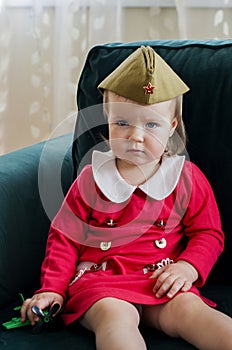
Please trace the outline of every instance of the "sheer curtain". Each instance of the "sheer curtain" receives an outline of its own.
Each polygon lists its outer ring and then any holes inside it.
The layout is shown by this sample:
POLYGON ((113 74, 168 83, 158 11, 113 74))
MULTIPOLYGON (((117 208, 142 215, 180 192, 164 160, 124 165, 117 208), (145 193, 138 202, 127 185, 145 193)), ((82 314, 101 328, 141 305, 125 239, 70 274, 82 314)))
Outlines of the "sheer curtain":
MULTIPOLYGON (((231 21, 232 15, 230 4, 231 0, 219 0, 220 5, 205 8, 199 5, 200 8, 194 7, 186 0, 176 0, 164 1, 152 0, 143 2, 134 0, 0 0, 0 155, 8 152, 69 131, 73 130, 76 113, 76 85, 89 48, 95 45, 107 42, 158 39, 229 39, 232 25, 231 21), (170 2, 170 6, 163 5, 170 2)), ((218 3, 218 0, 208 0, 208 3, 218 3)), ((201 4, 207 0, 195 1, 201 4)))
POLYGON ((69 129, 69 118, 72 124, 76 114, 74 110, 70 110, 70 105, 76 106, 74 102, 77 85, 77 72, 83 65, 88 49, 94 45, 110 41, 121 41, 120 25, 121 15, 120 0, 89 0, 88 7, 84 5, 84 1, 57 1, 55 11, 54 55, 53 63, 54 75, 53 119, 52 124, 53 128, 58 125, 57 130, 64 132, 65 123, 63 118, 67 117, 67 126, 69 129))
POLYGON ((76 105, 75 101, 77 81, 88 50, 91 46, 108 41, 121 41, 120 29, 121 11, 119 0, 90 0, 86 1, 80 0, 57 0, 49 1, 43 0, 21 1, 0 0, 0 155, 5 153, 72 130, 76 113, 76 105))
POLYGON ((231 0, 205 0, 207 1, 199 0, 195 0, 195 4, 196 3, 200 3, 194 7, 188 4, 194 3, 194 1, 180 0, 175 0, 175 4, 177 13, 178 20, 179 38, 182 39, 195 38, 196 34, 196 27, 200 27, 200 36, 198 33, 197 38, 202 39, 208 38, 213 39, 231 39, 232 19, 231 17, 232 13, 232 5, 231 0))

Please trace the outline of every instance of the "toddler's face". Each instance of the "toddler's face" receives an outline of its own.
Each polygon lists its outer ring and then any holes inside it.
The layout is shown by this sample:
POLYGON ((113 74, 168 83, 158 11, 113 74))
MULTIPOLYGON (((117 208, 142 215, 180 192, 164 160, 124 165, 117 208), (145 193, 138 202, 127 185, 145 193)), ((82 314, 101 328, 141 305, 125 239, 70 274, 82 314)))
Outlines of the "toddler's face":
POLYGON ((176 100, 171 100, 151 105, 141 105, 133 101, 124 98, 109 91, 107 108, 108 112, 109 134, 109 142, 112 150, 116 157, 137 165, 141 165, 159 161, 165 150, 169 138, 173 133, 177 125, 177 121, 174 116, 176 100))

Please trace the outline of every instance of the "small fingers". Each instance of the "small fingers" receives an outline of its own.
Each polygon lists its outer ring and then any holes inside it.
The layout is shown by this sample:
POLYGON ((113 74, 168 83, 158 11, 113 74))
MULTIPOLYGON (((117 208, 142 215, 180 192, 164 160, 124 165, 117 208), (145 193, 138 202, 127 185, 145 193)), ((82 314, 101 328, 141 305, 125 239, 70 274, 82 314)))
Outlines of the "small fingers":
POLYGON ((21 308, 21 322, 25 322, 27 318, 29 319, 32 325, 34 325, 38 322, 40 318, 38 313, 32 311, 33 306, 36 306, 39 311, 39 309, 43 310, 49 308, 53 317, 59 312, 62 306, 63 302, 63 298, 60 294, 51 292, 45 292, 47 293, 42 293, 36 294, 31 298, 25 300, 21 308))
POLYGON ((21 322, 25 322, 27 318, 29 319, 32 325, 35 325, 37 321, 38 323, 39 317, 33 313, 31 309, 34 304, 32 300, 33 299, 26 299, 23 304, 20 311, 21 315, 21 322))
POLYGON ((170 298, 174 297, 178 291, 179 292, 182 289, 185 283, 181 278, 177 278, 174 282, 171 287, 167 293, 167 297, 170 298))
POLYGON ((157 298, 160 298, 166 294, 168 298, 172 298, 173 297, 180 291, 184 292, 188 291, 191 287, 192 283, 185 281, 181 278, 173 275, 169 275, 168 273, 163 273, 157 280, 153 290, 157 298))
POLYGON ((187 281, 184 283, 184 285, 181 290, 181 291, 186 292, 192 287, 192 283, 187 281))
POLYGON ((160 269, 155 270, 149 278, 154 279, 159 277, 164 271, 164 269, 162 268, 158 268, 160 269))
POLYGON ((158 278, 154 286, 153 291, 156 295, 158 298, 163 296, 170 288, 170 287, 173 283, 175 279, 173 275, 172 277, 168 272, 163 272, 158 278))
POLYGON ((27 305, 31 299, 26 299, 23 304, 20 310, 21 316, 21 321, 24 322, 26 321, 26 317, 27 311, 26 312, 27 308, 27 305))

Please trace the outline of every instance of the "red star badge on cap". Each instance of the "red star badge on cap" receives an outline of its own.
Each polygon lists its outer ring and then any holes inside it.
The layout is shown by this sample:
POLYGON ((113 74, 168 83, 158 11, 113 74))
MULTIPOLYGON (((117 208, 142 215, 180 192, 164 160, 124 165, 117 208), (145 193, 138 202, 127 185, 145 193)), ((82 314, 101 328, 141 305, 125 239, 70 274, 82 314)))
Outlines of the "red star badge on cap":
POLYGON ((154 92, 154 88, 156 87, 149 82, 150 83, 146 84, 148 85, 143 87, 145 91, 145 94, 153 94, 154 92))

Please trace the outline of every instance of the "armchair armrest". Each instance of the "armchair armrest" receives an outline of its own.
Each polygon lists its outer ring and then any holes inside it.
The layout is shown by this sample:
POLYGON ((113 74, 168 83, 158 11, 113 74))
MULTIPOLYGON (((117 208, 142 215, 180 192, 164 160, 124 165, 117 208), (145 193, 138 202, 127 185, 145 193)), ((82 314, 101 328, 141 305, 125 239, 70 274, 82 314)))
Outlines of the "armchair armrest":
POLYGON ((71 154, 71 146, 73 138, 72 133, 36 144, 0 157, 0 307, 4 306, 17 298, 19 291, 23 293, 35 287, 39 283, 40 266, 43 259, 50 222, 56 213, 72 181, 73 172, 71 154))

